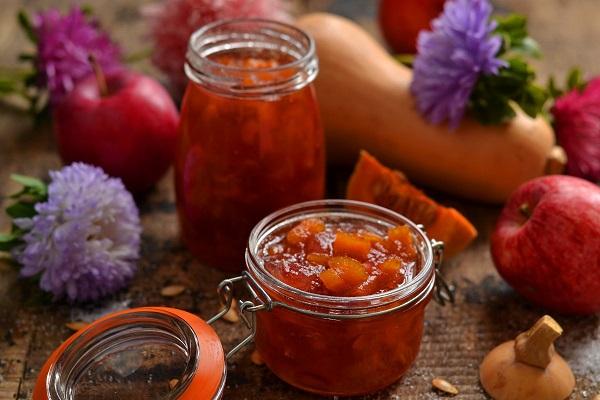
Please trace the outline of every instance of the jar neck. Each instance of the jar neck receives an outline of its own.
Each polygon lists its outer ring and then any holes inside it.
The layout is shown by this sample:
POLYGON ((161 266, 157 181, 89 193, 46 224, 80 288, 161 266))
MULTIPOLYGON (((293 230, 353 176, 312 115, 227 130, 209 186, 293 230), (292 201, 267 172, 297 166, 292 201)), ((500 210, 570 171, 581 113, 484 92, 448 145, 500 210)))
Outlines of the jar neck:
POLYGON ((299 204, 281 210, 266 217, 254 229, 250 235, 246 256, 246 262, 250 275, 267 291, 275 295, 279 301, 287 302, 292 306, 335 316, 368 316, 384 312, 391 309, 397 310, 406 309, 429 299, 435 284, 435 270, 433 260, 433 251, 430 240, 418 226, 405 217, 392 211, 375 205, 349 200, 319 200, 299 204), (419 272, 409 281, 390 291, 365 296, 347 297, 338 297, 309 293, 290 286, 276 278, 267 271, 259 254, 262 243, 272 233, 297 221, 308 218, 321 218, 325 216, 360 219, 388 227, 401 224, 408 226, 413 235, 419 256, 417 268, 419 272))
POLYGON ((248 98, 262 98, 282 95, 300 90, 312 82, 318 73, 318 64, 314 41, 306 33, 291 25, 279 22, 259 19, 238 19, 221 21, 207 25, 197 31, 190 37, 185 66, 186 75, 194 82, 211 91, 228 96, 248 98))

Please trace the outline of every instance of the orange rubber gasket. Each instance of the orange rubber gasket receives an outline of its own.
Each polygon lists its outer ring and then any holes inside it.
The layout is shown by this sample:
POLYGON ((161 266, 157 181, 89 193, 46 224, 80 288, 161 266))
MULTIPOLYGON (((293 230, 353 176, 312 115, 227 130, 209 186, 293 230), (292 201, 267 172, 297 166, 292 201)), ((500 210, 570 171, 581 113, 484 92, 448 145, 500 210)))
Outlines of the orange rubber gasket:
POLYGON ((218 336, 212 327, 199 317, 185 311, 166 307, 141 307, 109 314, 99 319, 87 327, 76 332, 57 348, 50 356, 39 373, 33 393, 32 400, 49 400, 46 386, 47 376, 52 366, 67 347, 72 342, 92 326, 107 319, 135 312, 152 312, 175 315, 188 323, 196 335, 199 343, 199 362, 194 376, 185 391, 178 399, 183 400, 211 400, 219 391, 223 383, 225 367, 225 360, 223 347, 218 336))

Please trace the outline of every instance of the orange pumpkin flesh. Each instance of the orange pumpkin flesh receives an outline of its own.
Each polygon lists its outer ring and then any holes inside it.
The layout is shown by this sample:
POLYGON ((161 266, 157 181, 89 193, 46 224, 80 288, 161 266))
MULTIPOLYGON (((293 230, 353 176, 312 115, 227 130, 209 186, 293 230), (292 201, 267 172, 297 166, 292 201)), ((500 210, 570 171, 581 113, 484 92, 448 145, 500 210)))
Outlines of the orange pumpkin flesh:
POLYGON ((391 209, 424 226, 429 236, 445 243, 445 256, 452 256, 467 247, 477 235, 476 229, 466 218, 455 209, 445 207, 437 203, 409 182, 405 175, 398 171, 392 170, 379 163, 376 159, 365 151, 361 151, 360 157, 348 184, 346 198, 353 200, 357 200, 376 204, 391 209))
POLYGON ((351 233, 341 231, 336 233, 336 237, 333 243, 333 251, 334 255, 343 255, 355 258, 355 259, 365 261, 371 249, 371 243, 368 239, 360 237, 361 236, 351 233))

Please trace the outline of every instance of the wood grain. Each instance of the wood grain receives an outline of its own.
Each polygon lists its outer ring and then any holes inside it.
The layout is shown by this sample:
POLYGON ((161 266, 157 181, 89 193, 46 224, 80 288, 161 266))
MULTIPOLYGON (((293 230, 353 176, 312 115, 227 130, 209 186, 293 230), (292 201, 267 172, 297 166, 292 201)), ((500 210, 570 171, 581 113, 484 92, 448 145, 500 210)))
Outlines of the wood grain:
MULTIPOLYGON (((172 179, 171 174, 162 180, 154 192, 139 202, 144 227, 142 257, 137 277, 129 289, 97 305, 83 307, 45 301, 34 283, 18 279, 17 269, 0 259, 0 400, 29 399, 40 367, 53 349, 72 333, 64 323, 79 320, 90 321, 107 312, 127 307, 147 305, 166 305, 187 310, 207 318, 220 309, 214 288, 225 276, 221 273, 203 266, 193 259, 179 241, 175 214, 172 179), (163 287, 176 284, 185 286, 189 289, 178 297, 166 298, 159 293, 163 287)), ((489 234, 500 209, 467 202, 437 194, 436 197, 464 212, 475 224, 481 235, 469 249, 444 265, 444 272, 458 287, 457 304, 444 307, 432 303, 427 309, 425 332, 420 355, 415 365, 398 384, 363 399, 435 399, 444 397, 432 390, 431 379, 441 376, 459 389, 458 399, 480 399, 485 397, 478 382, 478 365, 488 350, 531 326, 543 312, 520 299, 496 274, 489 255, 489 234)), ((543 78, 553 72, 562 77, 570 64, 577 64, 591 74, 599 73, 600 45, 600 4, 595 0, 502 0, 495 3, 503 10, 515 9, 529 16, 533 35, 538 39, 548 57, 538 63, 543 78)), ((60 167, 50 125, 33 126, 30 119, 9 103, 0 104, 0 195, 5 196, 17 188, 7 177, 13 172, 46 177, 48 169, 60 167)), ((577 387, 571 399, 590 399, 600 392, 600 316, 578 317, 554 316, 563 327, 566 334, 557 341, 557 348, 571 364, 577 377, 577 387)), ((249 358, 253 349, 247 348, 229 366, 225 399, 271 400, 280 399, 313 399, 317 397, 296 390, 279 381, 265 366, 254 365, 249 358)), ((124 0, 117 2, 92 2, 102 22, 130 52, 145 47, 144 26, 137 13, 142 0, 124 0)), ((0 65, 10 65, 26 43, 15 22, 14 15, 23 2, 30 11, 51 4, 66 7, 69 1, 34 1, 2 0, 0 18, 0 65)), ((323 2, 336 11, 347 13, 368 24, 373 32, 374 1, 323 2)), ((245 334, 240 324, 217 322, 216 329, 228 349, 245 334)), ((340 195, 348 171, 332 171, 330 179, 331 195, 340 195)), ((0 229, 8 228, 8 221, 3 215, 0 219, 0 229)), ((140 69, 156 73, 147 63, 142 63, 140 69)))

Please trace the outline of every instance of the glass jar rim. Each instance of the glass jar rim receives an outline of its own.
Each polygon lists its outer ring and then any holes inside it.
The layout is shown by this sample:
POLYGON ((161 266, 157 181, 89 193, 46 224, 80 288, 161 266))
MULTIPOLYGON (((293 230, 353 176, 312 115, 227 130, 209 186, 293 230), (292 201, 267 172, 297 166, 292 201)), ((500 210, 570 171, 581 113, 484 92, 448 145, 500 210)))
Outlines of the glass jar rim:
POLYGON ((246 265, 250 273, 271 289, 288 298, 304 304, 331 309, 348 310, 366 310, 406 300, 402 305, 409 305, 426 297, 433 289, 435 281, 434 255, 431 241, 423 230, 415 223, 406 217, 389 209, 372 204, 353 200, 330 199, 299 203, 279 210, 267 216, 255 226, 250 235, 246 252, 246 265), (411 281, 396 288, 385 292, 353 297, 333 296, 312 293, 296 288, 281 281, 268 272, 257 253, 258 248, 264 238, 277 227, 303 214, 312 208, 320 209, 326 212, 335 208, 347 211, 349 215, 361 216, 366 214, 355 211, 358 207, 392 221, 400 222, 408 226, 415 237, 420 241, 422 253, 421 269, 411 281))
MULTIPOLYGON (((305 54, 300 58, 295 59, 291 62, 271 67, 261 68, 261 72, 276 72, 285 69, 300 66, 316 55, 316 46, 312 37, 298 27, 284 22, 260 18, 233 18, 214 21, 203 26, 194 32, 190 37, 188 51, 195 51, 192 47, 195 42, 202 36, 215 29, 237 24, 256 23, 262 23, 292 30, 303 37, 308 42, 308 47, 305 54)), ((218 67, 224 70, 239 71, 251 71, 254 69, 247 67, 242 67, 223 64, 217 62, 206 58, 206 63, 214 67, 218 67)))
POLYGON ((71 393, 79 378, 70 376, 74 373, 81 374, 81 365, 85 367, 98 356, 113 355, 117 354, 122 350, 129 350, 138 345, 140 341, 147 343, 155 342, 161 346, 167 344, 182 348, 181 354, 185 354, 185 367, 182 371, 177 384, 168 395, 170 399, 198 396, 202 398, 220 399, 224 390, 227 373, 224 351, 216 333, 210 325, 195 315, 181 310, 165 307, 141 307, 115 312, 102 317, 76 332, 56 349, 50 356, 40 371, 33 393, 33 400, 64 399, 63 392, 71 393))
MULTIPOLYGON (((224 92, 231 91, 237 94, 249 96, 263 95, 267 92, 285 93, 298 90, 312 82, 318 73, 318 62, 316 54, 316 46, 312 37, 298 27, 284 22, 260 18, 238 18, 220 20, 204 25, 193 33, 190 37, 186 54, 185 71, 187 76, 193 81, 203 84, 211 90, 218 92, 224 92), (253 32, 263 39, 241 48, 257 50, 263 48, 257 44, 279 40, 294 46, 286 46, 296 50, 292 60, 278 65, 258 68, 224 64, 210 59, 210 55, 223 51, 230 51, 236 48, 230 43, 220 43, 225 40, 250 41, 250 30, 242 35, 239 31, 237 36, 231 34, 235 31, 219 34, 220 30, 240 28, 254 26, 261 27, 253 32), (241 75, 260 71, 262 77, 271 75, 271 79, 250 83, 242 82, 241 75), (288 77, 282 78, 274 76, 286 70, 295 71, 288 77)), ((283 53, 281 45, 276 46, 271 48, 283 53)))

